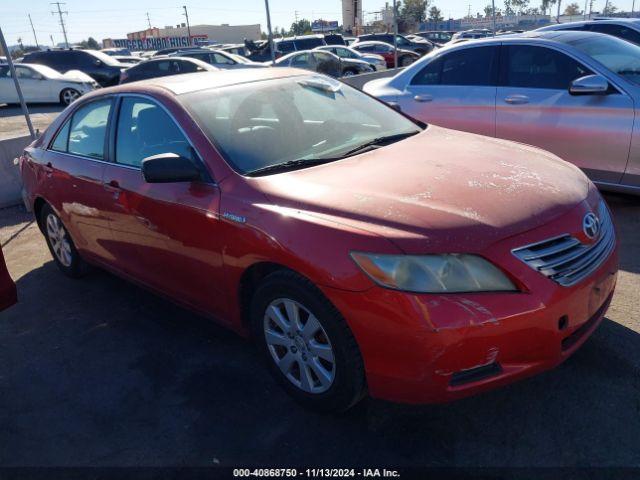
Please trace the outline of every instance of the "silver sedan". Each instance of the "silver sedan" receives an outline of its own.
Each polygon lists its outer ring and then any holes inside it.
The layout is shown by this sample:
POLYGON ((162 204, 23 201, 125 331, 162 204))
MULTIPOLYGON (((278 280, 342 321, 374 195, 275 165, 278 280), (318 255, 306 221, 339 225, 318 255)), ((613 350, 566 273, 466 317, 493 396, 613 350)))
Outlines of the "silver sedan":
POLYGON ((583 169, 601 188, 640 194, 640 122, 634 122, 636 105, 640 105, 640 47, 614 37, 590 32, 536 32, 530 34, 478 40, 443 48, 428 55, 394 77, 376 80, 365 84, 365 91, 399 108, 405 113, 422 121, 460 130, 511 140, 540 147, 551 152, 583 169))

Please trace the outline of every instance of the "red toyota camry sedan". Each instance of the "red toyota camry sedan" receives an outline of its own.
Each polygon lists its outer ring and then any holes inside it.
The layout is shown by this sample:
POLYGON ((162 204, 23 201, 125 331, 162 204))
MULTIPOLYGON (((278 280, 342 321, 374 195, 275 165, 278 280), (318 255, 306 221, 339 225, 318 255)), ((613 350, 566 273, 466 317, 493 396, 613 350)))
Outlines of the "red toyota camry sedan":
POLYGON ((295 69, 264 69, 189 74, 101 89, 74 102, 21 157, 21 169, 27 196, 59 269, 71 277, 81 276, 87 264, 98 265, 206 315, 244 335, 253 336, 275 378, 300 402, 322 410, 345 410, 365 395, 409 403, 443 402, 484 391, 554 367, 576 351, 600 323, 613 295, 617 272, 617 240, 611 216, 596 188, 577 168, 538 148, 417 123, 365 94, 327 77, 295 69))

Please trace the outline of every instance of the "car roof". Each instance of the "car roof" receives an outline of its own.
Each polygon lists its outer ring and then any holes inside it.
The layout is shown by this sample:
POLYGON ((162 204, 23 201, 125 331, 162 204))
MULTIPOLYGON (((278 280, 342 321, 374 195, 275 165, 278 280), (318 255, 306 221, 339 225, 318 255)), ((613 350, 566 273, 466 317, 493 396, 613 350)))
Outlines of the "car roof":
POLYGON ((107 94, 131 92, 144 93, 149 90, 160 89, 167 91, 176 96, 212 88, 218 88, 290 77, 314 75, 314 73, 306 70, 291 68, 265 68, 263 69, 238 69, 201 72, 167 76, 149 79, 97 90, 83 97, 107 94))
MULTIPOLYGON (((600 37, 604 35, 600 33, 585 31, 559 30, 538 30, 530 32, 507 34, 494 37, 488 37, 470 40, 463 43, 455 44, 455 47, 466 45, 485 45, 497 43, 504 43, 517 42, 523 40, 527 40, 535 42, 546 43, 552 42, 559 43, 566 43, 583 38, 600 37)), ((446 46, 437 51, 441 51, 445 49, 454 48, 454 46, 446 46)))

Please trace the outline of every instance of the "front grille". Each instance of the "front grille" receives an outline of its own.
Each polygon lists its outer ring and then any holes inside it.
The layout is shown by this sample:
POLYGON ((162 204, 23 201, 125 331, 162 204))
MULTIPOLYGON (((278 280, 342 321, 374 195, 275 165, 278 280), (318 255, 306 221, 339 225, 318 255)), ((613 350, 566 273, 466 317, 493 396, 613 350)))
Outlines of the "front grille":
POLYGON ((534 269, 559 284, 566 287, 572 286, 587 277, 593 272, 609 257, 615 246, 615 233, 612 220, 604 202, 601 201, 598 210, 598 217, 600 221, 600 235, 596 242, 589 244, 585 244, 571 235, 567 234, 513 250, 514 255, 534 269))

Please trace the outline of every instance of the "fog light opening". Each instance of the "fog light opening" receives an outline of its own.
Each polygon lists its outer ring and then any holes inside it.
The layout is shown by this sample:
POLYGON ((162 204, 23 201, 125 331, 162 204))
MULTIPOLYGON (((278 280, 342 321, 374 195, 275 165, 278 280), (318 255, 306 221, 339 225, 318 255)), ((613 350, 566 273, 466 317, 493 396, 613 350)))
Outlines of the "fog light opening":
POLYGON ((567 328, 568 324, 568 317, 565 315, 564 315, 558 319, 558 329, 561 331, 565 330, 567 328))

